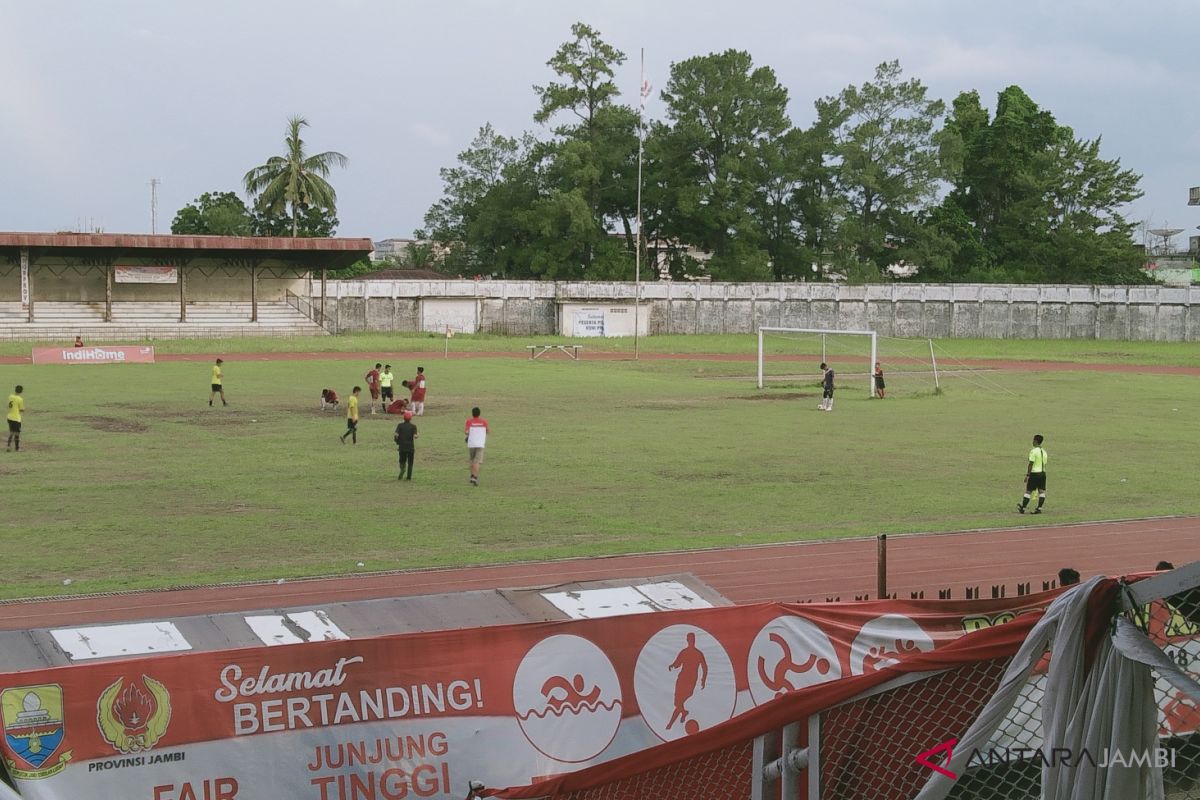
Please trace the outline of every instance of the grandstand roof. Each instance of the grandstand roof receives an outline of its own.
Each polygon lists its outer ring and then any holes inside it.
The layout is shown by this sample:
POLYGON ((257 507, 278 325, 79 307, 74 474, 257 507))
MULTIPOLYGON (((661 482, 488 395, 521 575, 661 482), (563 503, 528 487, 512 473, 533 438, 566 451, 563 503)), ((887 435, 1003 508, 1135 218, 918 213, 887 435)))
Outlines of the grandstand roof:
POLYGON ((324 238, 246 237, 198 235, 163 235, 61 232, 57 233, 0 232, 0 249, 25 248, 37 249, 43 252, 60 250, 75 251, 83 250, 140 251, 185 251, 196 257, 252 253, 286 259, 320 260, 332 267, 345 266, 367 256, 374 249, 370 238, 324 238))

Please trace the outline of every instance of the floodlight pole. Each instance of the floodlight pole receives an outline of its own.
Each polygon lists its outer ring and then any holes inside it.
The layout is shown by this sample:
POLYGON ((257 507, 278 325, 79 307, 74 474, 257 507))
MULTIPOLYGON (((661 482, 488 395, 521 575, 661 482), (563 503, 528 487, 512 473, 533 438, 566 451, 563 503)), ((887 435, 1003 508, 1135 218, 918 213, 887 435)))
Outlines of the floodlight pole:
POLYGON ((634 359, 638 361, 639 355, 640 290, 640 268, 642 245, 642 177, 644 130, 643 121, 645 98, 644 48, 641 48, 641 82, 638 88, 642 98, 639 109, 638 134, 639 135, 636 220, 637 229, 635 241, 635 302, 634 359))

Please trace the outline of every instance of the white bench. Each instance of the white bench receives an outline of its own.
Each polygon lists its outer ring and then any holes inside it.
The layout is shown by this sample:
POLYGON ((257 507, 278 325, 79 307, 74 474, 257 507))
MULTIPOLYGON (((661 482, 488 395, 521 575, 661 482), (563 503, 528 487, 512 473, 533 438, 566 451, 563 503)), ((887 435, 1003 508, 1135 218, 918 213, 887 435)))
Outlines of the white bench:
POLYGON ((573 360, 578 360, 580 351, 584 347, 580 345, 568 345, 556 344, 536 345, 527 345, 530 356, 530 360, 534 360, 549 352, 557 350, 565 354, 573 360))

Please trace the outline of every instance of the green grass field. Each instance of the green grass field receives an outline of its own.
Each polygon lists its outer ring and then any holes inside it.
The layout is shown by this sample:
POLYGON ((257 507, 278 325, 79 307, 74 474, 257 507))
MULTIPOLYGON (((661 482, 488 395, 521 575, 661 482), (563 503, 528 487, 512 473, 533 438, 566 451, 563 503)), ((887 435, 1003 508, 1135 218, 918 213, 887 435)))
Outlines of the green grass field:
MULTIPOLYGON (((0 366, 5 393, 23 382, 28 405, 22 453, 0 455, 0 550, 5 568, 0 597, 17 597, 376 570, 757 543, 814 538, 1200 513, 1195 485, 1196 377, 1092 372, 983 372, 945 378, 943 395, 933 396, 927 375, 895 375, 893 399, 868 401, 865 380, 842 384, 833 414, 817 412, 818 375, 806 372, 760 393, 752 383, 753 363, 698 361, 530 361, 519 359, 424 360, 430 391, 412 484, 395 481, 394 417, 364 415, 357 447, 338 443, 345 416, 316 410, 319 388, 332 384, 344 397, 370 365, 365 361, 241 362, 232 354, 225 365, 230 407, 207 407, 209 364, 165 361, 154 365, 0 366), (1030 436, 1045 433, 1050 475, 1049 514, 1032 518, 1015 515, 1030 436), (475 403, 493 425, 480 487, 469 487, 462 424, 475 403)), ((1076 361, 1110 352, 1149 363, 1190 363, 1194 356, 1179 347, 1077 342, 1076 361)), ((270 342, 280 351, 339 345, 359 350, 409 351, 423 338, 357 337, 270 342)), ((1065 358, 1059 343, 992 342, 961 357, 1065 358)), ((259 343, 162 343, 160 348, 236 353, 259 349, 259 343)), ((697 352, 745 349, 753 337, 725 337, 706 347, 679 337, 697 352)), ((532 340, 480 338, 462 349, 517 349, 532 340)), ((397 365, 401 377, 413 373, 416 362, 397 365)))
MULTIPOLYGON (((1193 343, 1165 343, 1100 340, 948 339, 935 341, 939 359, 993 359, 1064 362, 1189 366, 1200 367, 1200 349, 1193 343)), ((331 353, 424 352, 441 355, 446 348, 446 340, 439 334, 393 334, 387 333, 291 338, 268 337, 231 339, 165 340, 154 342, 157 353, 194 353, 327 352, 331 353)), ((526 345, 536 343, 574 343, 584 346, 586 351, 633 354, 632 338, 576 339, 554 336, 510 337, 459 334, 449 341, 449 353, 488 352, 524 353, 526 345)), ((753 355, 757 344, 754 334, 737 335, 677 335, 642 337, 639 342, 640 352, 673 354, 710 353, 753 355)), ((924 357, 928 351, 926 339, 887 339, 880 337, 880 352, 924 357)), ((807 347, 785 337, 767 338, 768 353, 820 352, 814 337, 810 337, 807 347)), ((0 341, 0 356, 30 356, 30 342, 0 341)), ((70 340, 57 343, 69 347, 70 340)))

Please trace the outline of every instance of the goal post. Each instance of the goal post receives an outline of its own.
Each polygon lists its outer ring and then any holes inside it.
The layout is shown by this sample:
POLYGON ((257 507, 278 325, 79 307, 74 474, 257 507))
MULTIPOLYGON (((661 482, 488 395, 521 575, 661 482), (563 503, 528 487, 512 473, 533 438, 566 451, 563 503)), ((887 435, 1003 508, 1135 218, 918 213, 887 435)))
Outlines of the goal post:
MULTIPOLYGON (((866 371, 869 397, 875 397, 873 370, 874 365, 878 359, 878 340, 876 331, 796 328, 760 326, 757 330, 757 388, 764 389, 764 333, 770 333, 833 336, 856 336, 869 337, 870 347, 869 359, 866 371)), ((823 350, 822 357, 827 358, 823 350)))

